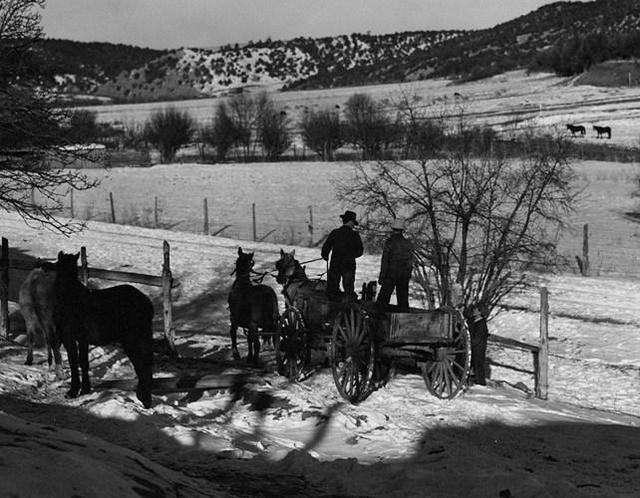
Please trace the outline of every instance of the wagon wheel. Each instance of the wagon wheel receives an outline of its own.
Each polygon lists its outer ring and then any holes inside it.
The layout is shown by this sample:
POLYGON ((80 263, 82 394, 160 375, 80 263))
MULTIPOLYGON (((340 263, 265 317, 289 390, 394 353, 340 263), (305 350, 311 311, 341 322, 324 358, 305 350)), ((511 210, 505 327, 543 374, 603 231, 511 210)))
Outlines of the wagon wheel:
POLYGON ((307 363, 308 357, 308 343, 305 325, 300 312, 296 307, 287 307, 280 320, 280 325, 281 337, 278 348, 276 350, 277 371, 294 382, 299 380, 307 363))
POLYGON ((341 396, 345 399, 354 404, 363 400, 369 393, 375 363, 374 344, 370 331, 370 317, 354 307, 349 307, 338 314, 334 321, 330 353, 331 368, 336 386, 341 396))
POLYGON ((462 316, 457 316, 456 325, 452 342, 448 345, 435 348, 434 361, 428 362, 422 365, 422 373, 427 388, 432 395, 442 399, 452 399, 466 384, 470 369, 471 355, 471 344, 470 333, 462 316))

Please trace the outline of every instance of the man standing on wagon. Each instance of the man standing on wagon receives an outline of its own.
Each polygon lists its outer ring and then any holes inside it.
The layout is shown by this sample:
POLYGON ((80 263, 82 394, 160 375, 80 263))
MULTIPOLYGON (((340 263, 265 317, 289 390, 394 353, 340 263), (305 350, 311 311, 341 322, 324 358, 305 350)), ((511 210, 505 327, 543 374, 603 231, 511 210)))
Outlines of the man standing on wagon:
POLYGON ((331 300, 336 300, 339 296, 339 284, 341 279, 346 298, 350 301, 355 295, 354 290, 356 266, 356 258, 363 255, 363 245, 360 235, 354 229, 358 224, 355 212, 346 210, 344 214, 340 215, 343 223, 342 227, 332 230, 322 247, 321 256, 325 261, 329 261, 329 253, 331 253, 331 259, 328 270, 327 281, 327 294, 331 300))
POLYGON ((379 307, 383 308, 389 304, 390 299, 395 287, 398 310, 402 312, 409 312, 408 292, 413 266, 413 252, 414 248, 412 242, 404 237, 404 221, 396 217, 391 226, 392 232, 389 238, 384 243, 380 272, 378 282, 381 286, 376 302, 379 307))

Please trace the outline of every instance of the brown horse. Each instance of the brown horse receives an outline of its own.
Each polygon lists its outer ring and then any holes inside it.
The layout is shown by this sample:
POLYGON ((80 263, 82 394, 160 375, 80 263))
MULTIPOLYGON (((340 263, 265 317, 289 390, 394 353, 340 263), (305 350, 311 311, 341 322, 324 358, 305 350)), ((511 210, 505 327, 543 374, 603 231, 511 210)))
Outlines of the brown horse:
POLYGON ((28 350, 25 364, 30 366, 33 362, 33 347, 42 338, 47 348, 49 369, 52 365, 52 357, 55 361, 56 378, 62 379, 62 361, 60 353, 60 340, 56 332, 54 321, 54 308, 55 304, 54 285, 56 276, 55 265, 51 264, 41 263, 39 267, 34 268, 26 277, 19 290, 19 307, 25 321, 27 336, 27 344, 28 350))
POLYGON ((584 126, 583 125, 579 125, 567 124, 566 126, 569 131, 571 132, 572 136, 574 136, 578 133, 582 136, 586 136, 586 130, 584 126))
POLYGON ((133 365, 138 378, 136 394, 146 409, 151 406, 151 395, 153 360, 152 344, 153 340, 152 323, 154 312, 152 303, 147 296, 131 285, 123 285, 97 290, 90 290, 78 280, 78 254, 73 255, 59 252, 57 264, 57 273, 54 284, 55 302, 54 319, 57 331, 67 352, 71 373, 71 387, 67 394, 70 399, 90 392, 88 349, 89 344, 95 345, 120 344, 133 365), (82 385, 78 372, 78 366, 82 372, 82 385))
POLYGON ((247 362, 255 364, 259 363, 260 346, 259 329, 275 338, 274 347, 278 348, 278 341, 279 313, 277 297, 275 292, 271 287, 261 284, 254 284, 251 279, 254 263, 254 253, 244 253, 240 246, 234 271, 235 279, 228 297, 228 301, 230 313, 230 333, 232 345, 232 352, 234 359, 241 359, 237 347, 237 328, 241 327, 247 330, 248 352, 247 362))
POLYGON ((608 139, 611 139, 611 127, 607 126, 597 126, 593 126, 594 132, 595 130, 597 134, 597 138, 602 138, 606 135, 608 139))

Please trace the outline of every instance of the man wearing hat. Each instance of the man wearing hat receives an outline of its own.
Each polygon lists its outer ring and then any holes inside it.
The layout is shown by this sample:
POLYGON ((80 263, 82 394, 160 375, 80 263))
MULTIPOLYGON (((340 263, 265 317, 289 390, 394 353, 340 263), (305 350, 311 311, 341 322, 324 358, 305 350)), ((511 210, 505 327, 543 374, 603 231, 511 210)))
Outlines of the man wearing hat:
POLYGON ((333 230, 329 235, 322 247, 321 254, 322 258, 327 261, 331 252, 331 259, 328 270, 327 281, 327 294, 332 299, 337 299, 339 295, 339 284, 341 279, 346 298, 351 299, 354 295, 354 289, 356 265, 356 259, 363 254, 363 245, 360 236, 353 228, 358 225, 355 212, 347 210, 341 217, 343 224, 340 228, 333 230))
POLYGON ((399 311, 409 311, 408 291, 413 265, 413 244, 403 236, 404 226, 404 220, 396 217, 391 226, 392 232, 389 238, 385 241, 384 245, 378 282, 381 288, 376 301, 379 307, 383 308, 389 304, 390 298, 395 288, 399 311))

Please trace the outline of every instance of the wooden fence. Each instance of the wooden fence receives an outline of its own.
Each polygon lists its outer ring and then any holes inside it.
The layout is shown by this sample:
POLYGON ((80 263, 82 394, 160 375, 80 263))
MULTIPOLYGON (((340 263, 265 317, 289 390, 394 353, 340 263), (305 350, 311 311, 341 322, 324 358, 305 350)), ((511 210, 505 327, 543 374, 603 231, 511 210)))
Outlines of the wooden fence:
POLYGON ((548 345, 548 317, 549 313, 548 300, 548 291, 546 287, 541 287, 540 292, 540 319, 539 344, 530 344, 505 337, 494 335, 489 335, 489 343, 497 345, 501 347, 520 350, 532 353, 533 365, 533 370, 528 370, 518 366, 508 365, 493 361, 488 361, 492 365, 532 375, 534 378, 534 392, 536 397, 542 399, 547 399, 548 391, 548 358, 549 354, 548 345))
MULTIPOLYGON (((127 283, 135 283, 162 289, 163 329, 164 336, 171 351, 175 351, 175 333, 173 322, 172 289, 179 285, 173 278, 170 265, 170 247, 167 241, 163 241, 163 259, 161 275, 154 275, 97 268, 88 266, 86 248, 81 246, 79 276, 83 284, 87 285, 90 278, 127 283)), ((37 267, 38 261, 32 260, 10 258, 8 240, 3 236, 0 257, 0 336, 7 338, 9 334, 9 323, 8 302, 11 300, 18 301, 17 290, 22 283, 26 273, 37 267), (13 278, 10 278, 10 270, 14 270, 13 278)))

